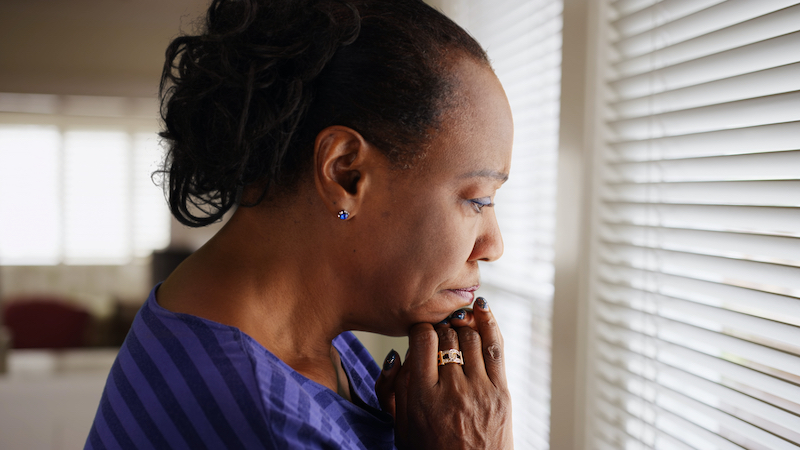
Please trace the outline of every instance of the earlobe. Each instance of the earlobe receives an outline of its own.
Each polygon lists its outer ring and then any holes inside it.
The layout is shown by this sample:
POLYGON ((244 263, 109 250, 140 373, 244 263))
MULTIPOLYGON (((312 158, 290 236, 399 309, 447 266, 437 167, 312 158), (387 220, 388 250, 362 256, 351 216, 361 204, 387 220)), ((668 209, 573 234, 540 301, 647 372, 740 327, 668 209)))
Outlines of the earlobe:
POLYGON ((365 181, 364 174, 368 169, 369 154, 374 150, 366 140, 357 132, 350 128, 342 126, 333 126, 324 129, 317 135, 314 151, 314 171, 315 183, 318 193, 332 216, 344 220, 356 216, 362 200, 365 181))

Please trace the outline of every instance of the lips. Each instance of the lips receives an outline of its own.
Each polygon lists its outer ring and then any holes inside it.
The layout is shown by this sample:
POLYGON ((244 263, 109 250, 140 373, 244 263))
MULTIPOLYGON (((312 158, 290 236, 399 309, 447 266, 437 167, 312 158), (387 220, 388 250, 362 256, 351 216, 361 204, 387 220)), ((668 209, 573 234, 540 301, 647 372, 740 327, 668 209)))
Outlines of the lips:
POLYGON ((471 303, 474 299, 474 293, 480 286, 478 285, 465 288, 453 289, 448 289, 448 291, 453 293, 459 296, 464 299, 466 303, 471 303))

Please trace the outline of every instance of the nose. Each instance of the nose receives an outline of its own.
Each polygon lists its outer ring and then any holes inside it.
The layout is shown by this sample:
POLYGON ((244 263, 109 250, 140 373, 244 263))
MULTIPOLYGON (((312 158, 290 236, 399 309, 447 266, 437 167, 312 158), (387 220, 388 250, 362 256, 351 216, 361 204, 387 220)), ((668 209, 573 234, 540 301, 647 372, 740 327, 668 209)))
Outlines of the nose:
POLYGON ((503 239, 493 209, 490 214, 484 214, 484 219, 474 245, 470 260, 475 261, 494 261, 498 259, 502 256, 504 249, 503 239))

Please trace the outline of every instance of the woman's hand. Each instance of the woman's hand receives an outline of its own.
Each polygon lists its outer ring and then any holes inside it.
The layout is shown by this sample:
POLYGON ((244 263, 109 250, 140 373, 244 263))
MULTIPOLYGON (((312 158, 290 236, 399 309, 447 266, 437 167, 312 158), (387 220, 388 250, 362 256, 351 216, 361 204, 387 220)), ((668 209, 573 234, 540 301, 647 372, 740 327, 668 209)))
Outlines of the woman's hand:
POLYGON ((390 353, 383 371, 377 382, 376 391, 383 409, 395 416, 396 444, 399 449, 513 449, 511 426, 511 403, 505 375, 502 338, 493 316, 486 304, 479 299, 473 312, 463 318, 452 319, 448 325, 417 324, 411 329, 409 337, 409 352, 404 364, 400 365, 398 355, 390 353), (457 348, 463 353, 464 365, 454 364, 438 365, 438 352, 457 348))

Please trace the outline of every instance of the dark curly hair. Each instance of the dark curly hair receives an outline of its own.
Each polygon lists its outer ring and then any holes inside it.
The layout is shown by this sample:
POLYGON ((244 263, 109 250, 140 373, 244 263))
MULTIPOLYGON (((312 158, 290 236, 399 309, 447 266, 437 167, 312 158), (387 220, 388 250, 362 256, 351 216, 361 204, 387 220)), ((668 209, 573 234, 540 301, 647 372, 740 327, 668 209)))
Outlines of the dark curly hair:
POLYGON ((424 153, 425 145, 438 129, 442 114, 451 98, 455 81, 446 69, 458 58, 466 56, 489 65, 485 52, 471 36, 445 16, 419 0, 213 0, 200 34, 179 36, 168 47, 160 86, 163 137, 168 150, 164 171, 168 177, 167 196, 172 213, 182 224, 198 227, 215 222, 240 201, 243 186, 254 185, 261 187, 259 199, 244 206, 259 204, 274 188, 292 188, 311 165, 315 136, 327 126, 341 125, 353 128, 384 153, 395 166, 407 167, 424 153))

